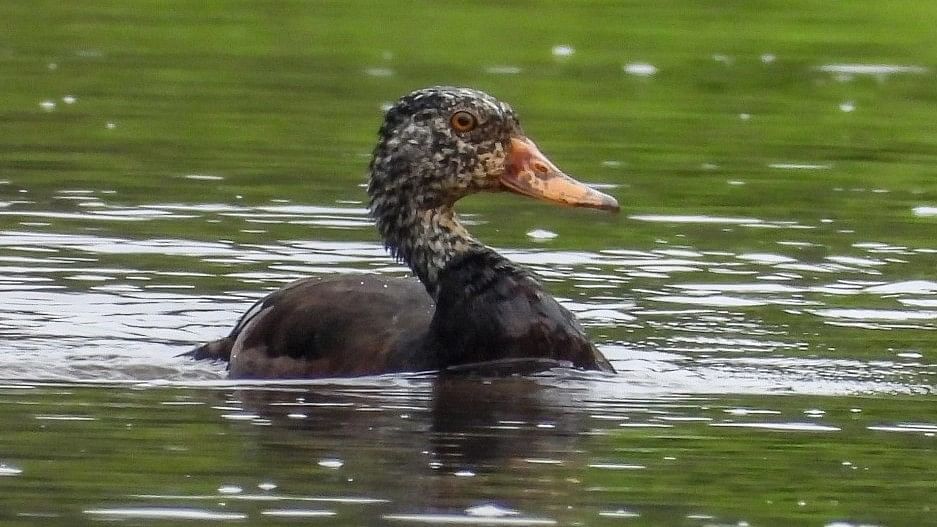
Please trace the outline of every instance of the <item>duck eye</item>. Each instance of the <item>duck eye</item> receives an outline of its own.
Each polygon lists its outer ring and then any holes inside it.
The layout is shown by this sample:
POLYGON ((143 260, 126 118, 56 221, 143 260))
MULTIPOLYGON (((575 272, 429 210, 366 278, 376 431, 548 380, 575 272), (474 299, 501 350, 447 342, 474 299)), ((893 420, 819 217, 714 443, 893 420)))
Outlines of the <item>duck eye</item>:
POLYGON ((467 111, 458 111, 453 113, 450 119, 450 125, 457 133, 465 133, 474 129, 478 123, 477 118, 471 113, 467 111))

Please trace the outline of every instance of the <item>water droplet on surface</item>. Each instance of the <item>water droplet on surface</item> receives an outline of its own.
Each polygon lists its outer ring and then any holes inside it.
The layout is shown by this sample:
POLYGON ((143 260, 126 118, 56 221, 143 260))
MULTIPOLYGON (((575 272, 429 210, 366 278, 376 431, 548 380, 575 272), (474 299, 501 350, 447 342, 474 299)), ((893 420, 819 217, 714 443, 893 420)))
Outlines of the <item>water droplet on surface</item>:
POLYGON ((766 53, 761 55, 760 59, 764 64, 768 64, 772 63, 776 60, 776 56, 774 54, 770 53, 766 53))
POLYGON ((763 422, 743 423, 734 423, 729 422, 725 423, 712 423, 708 426, 717 427, 732 427, 758 429, 786 431, 813 432, 837 432, 841 430, 840 428, 831 426, 820 425, 813 423, 800 423, 796 422, 778 423, 763 422))
POLYGON ((867 64, 826 64, 817 69, 824 72, 851 75, 864 75, 881 76, 900 73, 919 74, 925 73, 929 70, 924 67, 912 65, 867 64))
POLYGON ((318 465, 322 467, 332 469, 336 469, 340 468, 344 465, 344 461, 334 458, 328 459, 323 459, 318 462, 318 465))
POLYGON ((487 520, 480 518, 472 518, 465 515, 451 514, 385 514, 380 517, 386 521, 403 523, 407 525, 503 525, 530 526, 551 526, 559 524, 556 520, 544 518, 529 518, 525 517, 499 518, 487 520))
POLYGON ((389 77, 394 75, 394 71, 392 69, 384 67, 371 67, 364 70, 366 75, 374 77, 389 77))
POLYGON ((542 229, 535 229, 526 233, 529 238, 540 241, 555 239, 558 235, 554 232, 542 229))
POLYGON ((331 517, 338 515, 335 511, 321 510, 291 509, 274 509, 261 511, 261 515, 265 516, 281 518, 308 518, 331 517))
POLYGON ((490 66, 484 69, 487 73, 499 75, 513 75, 521 73, 522 71, 521 67, 502 65, 498 65, 494 66, 490 66))
POLYGON ((70 105, 75 103, 78 99, 74 96, 70 95, 67 95, 62 97, 62 101, 66 104, 70 105))
POLYGON ((210 175, 198 174, 190 174, 183 176, 185 179, 196 180, 213 181, 217 181, 224 180, 223 176, 210 175))
POLYGON ((465 513, 469 516, 493 518, 509 516, 515 516, 519 514, 519 512, 511 509, 504 508, 494 504, 487 504, 485 505, 474 506, 465 509, 465 513))
POLYGON ((8 466, 4 464, 0 464, 0 477, 7 476, 16 476, 22 474, 22 470, 17 468, 8 466))
POLYGON ((240 487, 235 485, 223 485, 216 490, 220 494, 232 495, 233 494, 240 494, 244 490, 240 487))
POLYGON ((842 112, 849 113, 854 111, 856 107, 855 108, 855 103, 852 101, 845 101, 839 105, 839 108, 842 112))
POLYGON ((654 65, 646 63, 630 63, 623 66, 623 71, 629 75, 642 76, 651 76, 657 73, 658 69, 654 65))
POLYGON ((727 55, 723 54, 713 54, 712 59, 716 62, 718 62, 726 65, 730 65, 734 62, 732 58, 727 55))
POLYGON ((56 108, 56 103, 51 100, 45 100, 41 102, 40 101, 39 105, 42 110, 48 112, 53 112, 56 108))
POLYGON ((773 163, 768 165, 769 168, 789 170, 822 170, 831 168, 830 165, 820 164, 791 163, 790 163, 773 163))
POLYGON ((208 510, 164 507, 147 507, 143 508, 127 508, 93 509, 83 510, 84 514, 114 519, 158 519, 162 520, 173 519, 215 521, 236 520, 241 521, 246 519, 247 515, 243 513, 225 513, 208 510))
POLYGON ((640 517, 640 514, 623 509, 618 509, 614 511, 600 511, 598 515, 602 517, 617 518, 633 518, 640 517))
POLYGON ((647 468, 645 465, 627 464, 605 463, 593 463, 588 465, 589 468, 603 469, 608 470, 643 470, 647 468))
POLYGON ((552 48, 551 52, 554 57, 563 58, 569 57, 575 53, 575 49, 571 46, 567 45, 556 45, 552 48))

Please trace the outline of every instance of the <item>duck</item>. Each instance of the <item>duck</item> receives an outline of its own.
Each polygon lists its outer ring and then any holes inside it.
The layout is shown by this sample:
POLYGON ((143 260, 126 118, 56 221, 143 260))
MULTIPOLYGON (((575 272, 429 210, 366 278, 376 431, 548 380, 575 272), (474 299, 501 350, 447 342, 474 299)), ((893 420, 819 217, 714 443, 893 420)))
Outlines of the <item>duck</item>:
POLYGON ((613 373, 614 368, 589 338, 573 314, 552 297, 532 271, 510 260, 470 235, 453 208, 462 197, 482 192, 509 192, 559 205, 617 212, 620 206, 613 197, 573 179, 558 168, 523 131, 513 107, 484 92, 465 87, 437 86, 409 92, 386 110, 369 166, 369 212, 386 249, 413 272, 411 278, 368 274, 302 278, 258 300, 237 322, 229 334, 182 354, 198 360, 226 360, 229 379, 266 379, 352 377, 407 372, 456 371, 486 364, 523 364, 541 368, 559 366, 613 373))

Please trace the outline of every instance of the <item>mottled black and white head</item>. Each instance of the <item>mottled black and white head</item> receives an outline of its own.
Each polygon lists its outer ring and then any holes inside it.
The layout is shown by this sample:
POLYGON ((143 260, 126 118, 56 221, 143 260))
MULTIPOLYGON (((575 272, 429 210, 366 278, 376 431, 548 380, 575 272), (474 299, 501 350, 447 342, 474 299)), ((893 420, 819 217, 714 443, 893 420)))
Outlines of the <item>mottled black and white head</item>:
POLYGON ((415 91, 403 97, 387 111, 380 133, 380 139, 372 160, 369 193, 375 216, 380 217, 383 206, 395 207, 403 205, 415 210, 451 205, 465 195, 484 190, 496 190, 499 185, 496 175, 503 172, 510 137, 524 135, 511 107, 482 92, 465 88, 435 87, 415 91))
POLYGON ((615 200, 568 177, 547 159, 524 133, 513 109, 508 105, 481 91, 454 87, 433 87, 415 91, 401 98, 386 112, 370 167, 370 211, 385 242, 394 255, 407 261, 425 283, 434 266, 443 265, 459 245, 473 241, 453 217, 452 206, 460 198, 476 192, 507 190, 561 204, 615 210, 619 207, 615 200))

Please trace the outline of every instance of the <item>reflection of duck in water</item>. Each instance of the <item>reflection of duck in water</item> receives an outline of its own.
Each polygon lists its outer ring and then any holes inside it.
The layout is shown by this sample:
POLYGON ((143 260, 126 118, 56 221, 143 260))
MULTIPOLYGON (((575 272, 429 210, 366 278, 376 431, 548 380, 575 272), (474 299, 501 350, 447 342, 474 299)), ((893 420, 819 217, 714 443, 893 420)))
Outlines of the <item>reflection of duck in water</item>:
POLYGON ((386 114, 370 167, 370 212, 389 251, 410 266, 418 280, 364 275, 305 279, 294 282, 260 300, 240 320, 229 335, 188 352, 193 357, 229 359, 230 377, 248 378, 355 376, 390 372, 431 370, 504 359, 566 361, 578 368, 613 371, 609 363, 591 343, 571 313, 557 303, 530 272, 474 239, 459 221, 452 207, 458 199, 475 192, 506 190, 566 205, 618 210, 615 199, 569 178, 550 162, 523 133, 512 108, 484 93, 464 88, 436 87, 416 91, 400 99, 386 114))
MULTIPOLYGON (((481 473, 509 475, 529 486, 555 487, 555 482, 543 477, 542 465, 530 463, 528 459, 558 457, 571 473, 582 472, 583 452, 596 446, 589 432, 604 426, 589 415, 608 411, 589 401, 595 397, 594 390, 570 388, 571 384, 580 384, 584 378, 574 372, 558 372, 540 376, 504 376, 496 378, 461 375, 413 376, 405 386, 384 377, 346 383, 339 379, 304 386, 301 390, 276 388, 209 392, 201 399, 225 413, 236 411, 258 416, 271 425, 251 438, 262 452, 256 457, 284 459, 284 451, 290 451, 289 473, 299 466, 298 477, 308 479, 308 468, 323 452, 349 461, 349 470, 366 470, 354 476, 360 486, 381 491, 374 497, 389 498, 394 505, 420 503, 428 509, 444 506, 446 492, 460 488, 451 473, 462 470, 481 473), (410 475, 409 485, 394 485, 393 479, 410 475), (384 462, 382 470, 368 470, 384 462), (406 419, 400 414, 406 408, 406 419)), ((250 420, 229 423, 236 429, 257 428, 250 420)), ((450 497, 465 500, 465 492, 450 497)))

